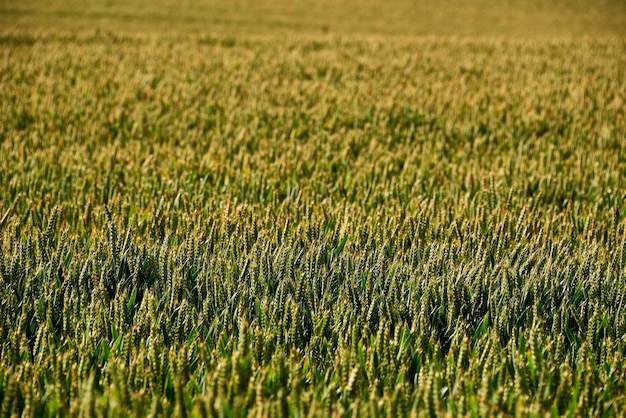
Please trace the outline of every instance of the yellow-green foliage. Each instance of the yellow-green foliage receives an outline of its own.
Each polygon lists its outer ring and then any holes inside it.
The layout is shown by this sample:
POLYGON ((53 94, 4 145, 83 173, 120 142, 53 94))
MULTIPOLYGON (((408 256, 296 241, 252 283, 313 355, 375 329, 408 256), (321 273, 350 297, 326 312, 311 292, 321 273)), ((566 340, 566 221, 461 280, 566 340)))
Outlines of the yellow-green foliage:
POLYGON ((0 28, 30 32, 57 31, 65 32, 102 30, 129 33, 191 33, 198 34, 209 33, 232 36, 250 35, 313 36, 339 35, 344 36, 424 36, 488 36, 541 37, 626 35, 626 11, 623 0, 388 0, 306 0, 239 0, 235 1, 213 0, 109 0, 30 0, 0 2, 0 28))
POLYGON ((475 415, 615 415, 626 409, 626 224, 623 219, 626 189, 625 46, 623 40, 478 40, 437 38, 417 40, 271 40, 201 36, 122 37, 109 33, 36 36, 7 32, 0 39, 3 60, 0 83, 0 415, 245 415, 475 415))

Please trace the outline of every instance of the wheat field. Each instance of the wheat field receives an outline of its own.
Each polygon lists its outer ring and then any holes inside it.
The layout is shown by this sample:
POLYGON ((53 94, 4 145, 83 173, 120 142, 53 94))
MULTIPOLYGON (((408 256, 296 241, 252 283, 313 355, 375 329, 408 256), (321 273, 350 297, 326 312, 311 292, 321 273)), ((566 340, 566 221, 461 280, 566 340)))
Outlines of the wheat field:
POLYGON ((626 409, 626 83, 625 2, 417 1, 368 2, 232 2, 66 2, 30 0, 0 7, 0 416, 620 416, 626 409))

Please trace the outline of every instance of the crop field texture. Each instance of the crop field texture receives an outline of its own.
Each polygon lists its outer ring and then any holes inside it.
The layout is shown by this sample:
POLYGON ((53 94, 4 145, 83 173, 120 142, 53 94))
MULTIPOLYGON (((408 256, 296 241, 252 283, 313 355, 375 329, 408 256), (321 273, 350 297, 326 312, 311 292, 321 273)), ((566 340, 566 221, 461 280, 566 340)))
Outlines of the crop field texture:
MULTIPOLYGON (((292 3, 268 2, 278 20, 297 15, 309 23, 283 33, 270 31, 267 18, 255 23, 247 12, 226 5, 222 25, 204 33, 199 22, 220 5, 210 1, 172 14, 173 30, 160 33, 169 9, 148 21, 135 19, 137 3, 111 3, 108 15, 87 1, 90 12, 68 13, 73 3, 27 1, 19 4, 0 3, 0 234, 0 418, 16 416, 560 416, 620 416, 626 409, 626 45, 619 24, 626 21, 624 2, 598 2, 585 19, 527 39, 514 28, 498 36, 474 21, 452 37, 446 30, 424 37, 395 11, 398 24, 379 31, 374 23, 336 19, 325 29, 320 9, 303 18, 292 3), (55 10, 59 23, 44 19, 45 11, 55 10), (586 21, 592 36, 578 36, 586 21), (246 31, 236 33, 237 15, 246 31)), ((491 9, 492 17, 517 15, 557 22, 566 6, 555 0, 552 15, 512 1, 491 9)), ((582 0, 571 13, 590 5, 582 0)), ((436 10, 426 0, 422 10, 436 10)))

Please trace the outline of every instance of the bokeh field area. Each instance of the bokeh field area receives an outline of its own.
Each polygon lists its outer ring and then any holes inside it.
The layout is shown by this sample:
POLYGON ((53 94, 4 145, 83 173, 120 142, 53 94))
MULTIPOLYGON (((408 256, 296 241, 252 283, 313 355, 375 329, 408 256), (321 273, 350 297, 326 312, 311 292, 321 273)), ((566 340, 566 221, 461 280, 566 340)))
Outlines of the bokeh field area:
POLYGON ((132 34, 140 32, 162 35, 163 33, 237 35, 309 35, 318 36, 324 33, 363 36, 379 35, 392 36, 474 36, 541 37, 626 35, 626 0, 353 0, 232 0, 103 0, 0 0, 0 29, 35 31, 88 31, 97 28, 132 34))
POLYGON ((305 2, 285 0, 224 2, 0 1, 0 417, 72 416, 621 416, 626 410, 626 44, 624 1, 475 1, 305 2))

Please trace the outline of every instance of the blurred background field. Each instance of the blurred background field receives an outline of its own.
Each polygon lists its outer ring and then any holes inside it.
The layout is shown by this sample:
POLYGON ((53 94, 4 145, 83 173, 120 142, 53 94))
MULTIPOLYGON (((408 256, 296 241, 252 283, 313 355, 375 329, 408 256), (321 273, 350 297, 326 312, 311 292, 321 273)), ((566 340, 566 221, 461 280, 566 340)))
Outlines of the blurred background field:
POLYGON ((553 0, 549 1, 495 0, 464 1, 460 0, 394 0, 388 1, 366 0, 347 0, 343 1, 321 0, 308 1, 294 0, 247 0, 227 1, 209 0, 193 1, 159 0, 155 1, 135 0, 128 1, 116 0, 103 1, 93 0, 76 1, 44 0, 1 0, 0 5, 0 26, 3 30, 82 31, 96 28, 118 32, 228 34, 226 35, 247 34, 265 35, 269 34, 314 35, 329 33, 337 35, 383 35, 406 36, 440 35, 447 36, 502 36, 525 37, 566 36, 624 36, 626 32, 626 2, 622 0, 553 0))

